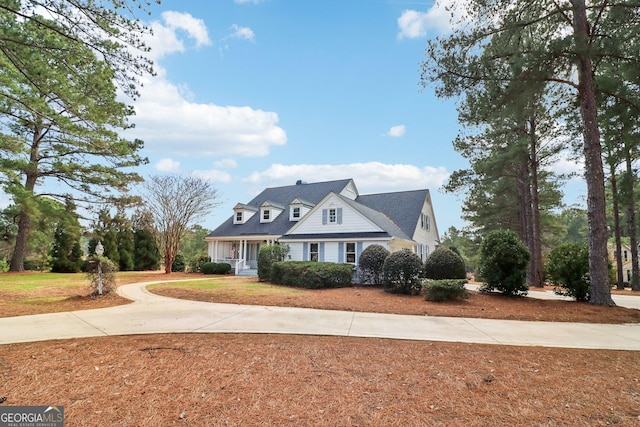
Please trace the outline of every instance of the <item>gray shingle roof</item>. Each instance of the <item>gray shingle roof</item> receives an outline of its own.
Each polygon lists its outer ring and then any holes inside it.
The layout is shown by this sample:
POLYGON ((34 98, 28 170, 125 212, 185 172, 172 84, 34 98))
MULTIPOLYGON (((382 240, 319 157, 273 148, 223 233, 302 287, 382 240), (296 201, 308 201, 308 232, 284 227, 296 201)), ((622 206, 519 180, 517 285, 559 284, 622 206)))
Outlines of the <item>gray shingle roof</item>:
MULTIPOLYGON (((247 203, 247 207, 255 207, 256 211, 265 201, 284 206, 285 210, 270 223, 261 223, 259 213, 252 216, 244 225, 233 225, 233 215, 207 236, 212 237, 264 235, 280 236, 285 234, 293 224, 289 219, 288 206, 295 199, 303 200, 315 205, 331 192, 338 194, 350 183, 351 179, 313 183, 306 183, 280 187, 267 188, 247 203)), ((365 195, 358 196, 355 201, 341 196, 344 201, 370 219, 390 236, 411 240, 424 202, 430 190, 416 190, 410 191, 365 195)))
POLYGON ((408 236, 413 236, 424 203, 429 194, 429 189, 378 194, 364 195, 358 196, 355 201, 372 209, 383 213, 389 218, 408 236))
MULTIPOLYGON (((332 181, 313 183, 305 183, 279 187, 267 188, 246 204, 258 208, 263 202, 268 201, 279 204, 287 208, 290 204, 295 198, 302 199, 315 205, 331 192, 338 194, 353 180, 343 179, 332 181)), ((256 214, 243 225, 233 225, 233 215, 210 233, 208 237, 231 236, 266 235, 281 236, 293 225, 289 220, 289 212, 286 208, 281 214, 270 223, 260 223, 260 215, 256 214)))

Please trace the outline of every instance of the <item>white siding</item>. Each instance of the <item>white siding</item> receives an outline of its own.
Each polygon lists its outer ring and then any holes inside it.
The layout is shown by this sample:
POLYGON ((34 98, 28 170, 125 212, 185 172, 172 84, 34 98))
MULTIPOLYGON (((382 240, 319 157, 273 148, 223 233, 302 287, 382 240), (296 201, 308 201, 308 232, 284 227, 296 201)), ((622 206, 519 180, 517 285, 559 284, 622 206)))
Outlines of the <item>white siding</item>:
POLYGON ((433 209, 428 198, 424 203, 421 212, 429 217, 429 229, 427 230, 423 229, 421 225, 420 216, 416 217, 416 225, 413 238, 417 243, 428 246, 428 252, 431 253, 435 248, 439 241, 439 237, 438 233, 433 209))
POLYGON ((303 243, 301 242, 297 242, 293 243, 286 243, 290 246, 290 250, 288 254, 287 260, 298 261, 302 261, 303 259, 303 243))
POLYGON ((352 182, 354 181, 350 181, 350 183, 339 193, 343 196, 349 198, 349 199, 354 200, 358 197, 358 193, 354 183, 352 182))
POLYGON ((309 214, 292 229, 291 234, 309 234, 332 233, 371 232, 383 231, 339 198, 335 196, 332 196, 327 199, 321 205, 317 205, 309 214), (323 209, 342 209, 342 224, 332 223, 323 224, 323 209))

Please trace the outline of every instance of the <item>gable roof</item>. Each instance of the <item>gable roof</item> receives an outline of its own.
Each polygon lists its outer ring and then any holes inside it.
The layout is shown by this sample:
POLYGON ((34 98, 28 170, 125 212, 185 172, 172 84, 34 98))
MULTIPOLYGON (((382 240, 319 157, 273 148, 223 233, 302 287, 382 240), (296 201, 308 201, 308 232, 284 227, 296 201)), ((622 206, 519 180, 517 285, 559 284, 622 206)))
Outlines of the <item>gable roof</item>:
MULTIPOLYGON (((315 205, 331 192, 339 194, 353 179, 338 180, 315 183, 300 183, 288 186, 267 188, 245 205, 258 208, 267 201, 284 206, 289 206, 294 199, 301 199, 315 205)), ((233 215, 210 233, 208 237, 254 235, 270 235, 279 236, 285 234, 291 226, 288 214, 282 213, 268 223, 261 223, 258 216, 254 216, 242 224, 233 224, 233 215)))
POLYGON ((420 190, 375 194, 358 196, 355 201, 376 211, 383 213, 408 236, 412 239, 414 234, 417 223, 420 217, 419 215, 422 210, 423 205, 429 194, 429 189, 420 190))

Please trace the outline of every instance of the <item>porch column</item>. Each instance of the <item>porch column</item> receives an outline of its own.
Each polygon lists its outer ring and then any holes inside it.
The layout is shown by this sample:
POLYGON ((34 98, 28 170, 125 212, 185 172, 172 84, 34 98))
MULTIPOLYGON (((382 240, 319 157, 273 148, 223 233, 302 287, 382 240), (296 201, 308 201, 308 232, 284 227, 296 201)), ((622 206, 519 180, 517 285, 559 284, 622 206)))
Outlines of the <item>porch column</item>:
POLYGON ((248 258, 247 253, 248 248, 247 247, 247 239, 243 240, 243 260, 247 261, 248 258))

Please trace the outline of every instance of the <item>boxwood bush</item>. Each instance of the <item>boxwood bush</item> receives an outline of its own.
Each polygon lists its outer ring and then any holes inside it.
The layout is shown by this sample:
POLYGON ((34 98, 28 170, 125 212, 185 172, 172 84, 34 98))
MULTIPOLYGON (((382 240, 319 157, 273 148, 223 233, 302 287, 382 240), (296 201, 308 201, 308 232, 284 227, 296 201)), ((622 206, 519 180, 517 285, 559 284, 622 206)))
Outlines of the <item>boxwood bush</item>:
POLYGON ((428 279, 440 280, 441 279, 466 279, 466 271, 464 261, 460 255, 454 251, 444 246, 440 246, 433 251, 425 261, 424 272, 424 276, 428 279))
POLYGON ((425 300, 437 302, 458 300, 467 298, 468 295, 464 285, 467 283, 466 279, 445 279, 441 280, 430 280, 424 285, 425 293, 425 300))
POLYGON ((358 261, 358 267, 360 272, 362 283, 377 285, 382 285, 384 277, 383 272, 384 263, 390 252, 384 247, 378 244, 374 244, 365 248, 360 255, 358 261))
POLYGON ((200 272, 207 275, 212 274, 229 274, 231 270, 231 265, 228 263, 206 262, 200 266, 200 272))
POLYGON ((353 272, 353 265, 349 264, 340 264, 325 262, 297 261, 272 262, 271 267, 270 281, 277 284, 300 287, 309 289, 334 288, 350 286, 353 272))
POLYGON ((391 253, 386 259, 383 266, 384 280, 384 291, 391 293, 396 293, 414 295, 419 294, 422 288, 422 282, 421 277, 423 264, 419 256, 407 249, 391 253))

